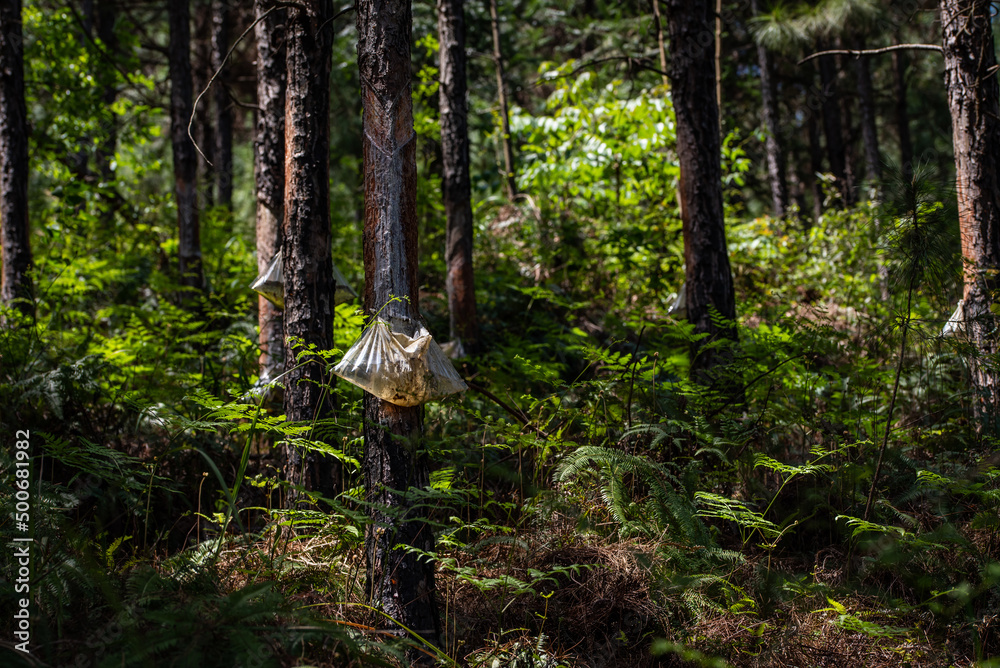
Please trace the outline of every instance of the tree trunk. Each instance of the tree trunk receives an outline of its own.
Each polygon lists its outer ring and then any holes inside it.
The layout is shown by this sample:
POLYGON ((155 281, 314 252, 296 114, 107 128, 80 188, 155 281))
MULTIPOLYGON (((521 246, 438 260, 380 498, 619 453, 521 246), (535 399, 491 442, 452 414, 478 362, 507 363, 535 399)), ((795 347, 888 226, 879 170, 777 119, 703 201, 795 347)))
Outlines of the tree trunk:
POLYGON ((698 334, 706 333, 710 335, 693 344, 691 366, 693 375, 712 384, 722 384, 733 390, 736 383, 711 371, 729 358, 727 350, 704 345, 721 338, 737 340, 734 290, 725 236, 722 193, 721 153, 712 46, 713 0, 669 0, 666 4, 670 35, 672 98, 676 116, 677 148, 680 170, 679 192, 685 253, 687 316, 698 334), (721 325, 713 319, 713 312, 728 321, 721 325))
POLYGON ((967 332, 978 353, 971 361, 972 381, 976 393, 975 412, 980 430, 993 434, 998 431, 997 411, 1000 382, 995 357, 1000 349, 996 334, 998 322, 991 310, 994 292, 1000 287, 997 273, 1000 268, 1000 121, 1000 88, 997 83, 996 60, 991 24, 991 3, 986 0, 940 0, 945 66, 945 79, 952 119, 957 185, 958 211, 964 267, 964 304, 967 332))
POLYGON ((440 88, 439 93, 443 174, 442 182, 444 203, 447 219, 446 252, 447 274, 446 286, 449 303, 451 339, 460 341, 467 352, 472 352, 478 335, 473 264, 473 218, 471 202, 469 142, 467 117, 464 0, 437 0, 438 24, 440 51, 440 88))
POLYGON ((909 119, 907 99, 906 74, 906 62, 904 52, 899 51, 892 52, 894 76, 895 111, 900 153, 900 166, 903 177, 908 179, 912 176, 913 162, 913 152, 909 128, 909 119))
POLYGON ((0 301, 5 306, 14 308, 30 318, 34 314, 33 288, 29 272, 32 264, 28 212, 28 130, 24 83, 22 20, 22 0, 0 0, 0 235, 2 243, 2 282, 0 286, 0 301))
MULTIPOLYGON (((847 95, 838 95, 841 115, 842 141, 844 156, 844 182, 840 190, 846 206, 851 206, 857 202, 857 180, 855 176, 855 166, 857 162, 855 154, 855 127, 853 123, 853 116, 854 110, 852 101, 847 95)), ((838 90, 847 88, 846 83, 847 75, 844 55, 834 56, 836 65, 837 77, 839 83, 838 90)), ((835 48, 842 49, 843 45, 838 37, 835 43, 835 48)))
MULTIPOLYGON (((769 182, 771 190, 774 215, 779 218, 784 217, 788 201, 788 192, 786 178, 786 159, 780 136, 779 113, 777 99, 777 88, 772 69, 770 56, 766 48, 761 44, 756 45, 760 72, 762 103, 762 113, 766 135, 765 140, 765 148, 769 182)), ((755 17, 760 13, 758 0, 752 0, 751 8, 755 17)))
MULTIPOLYGON (((284 215, 282 235, 284 295, 283 328, 285 339, 285 387, 284 408, 289 421, 311 424, 310 437, 316 439, 321 431, 314 428, 333 417, 333 401, 324 385, 329 381, 322 360, 313 356, 297 361, 293 339, 325 351, 333 347, 334 283, 332 258, 329 195, 329 151, 330 139, 329 100, 332 59, 332 0, 305 0, 288 8, 286 36, 287 80, 285 115, 285 166, 284 215)), ((287 454, 287 477, 290 483, 332 497, 337 490, 333 459, 305 449, 289 446, 287 454)), ((294 489, 289 495, 289 507, 301 497, 294 489)))
POLYGON ((856 61, 857 85, 860 103, 862 135, 865 153, 866 179, 871 182, 877 181, 881 176, 882 171, 876 124, 876 114, 874 94, 871 76, 869 56, 861 56, 856 61))
MULTIPOLYGON (((201 99, 195 113, 195 119, 191 131, 205 159, 196 159, 197 177, 198 203, 204 210, 215 205, 215 141, 214 122, 211 111, 213 95, 205 94, 201 99)), ((192 48, 195 66, 192 73, 195 94, 200 94, 206 87, 213 73, 212 66, 212 38, 213 28, 211 0, 194 0, 194 24, 195 30, 192 48)))
MULTIPOLYGON (((409 0, 360 0, 357 11, 358 54, 363 103, 365 216, 363 240, 365 272, 364 308, 370 316, 377 312, 397 331, 412 335, 418 322, 416 182, 416 138, 413 127, 410 73, 411 10, 409 0)), ((372 606, 388 616, 380 622, 392 627, 390 619, 437 644, 439 627, 434 585, 434 566, 431 561, 395 547, 401 544, 433 551, 433 530, 419 517, 408 491, 428 485, 427 467, 420 452, 422 432, 422 408, 397 406, 365 393, 364 398, 364 474, 371 524, 366 535, 367 593, 372 606)))
POLYGON ((713 14, 714 18, 714 59, 716 94, 716 99, 718 114, 718 122, 720 137, 723 131, 722 128, 723 121, 722 110, 721 51, 722 41, 722 0, 716 0, 715 6, 713 14))
POLYGON ((178 210, 178 246, 180 285, 200 290, 203 285, 202 259, 196 185, 196 156, 194 146, 186 132, 192 109, 192 86, 190 52, 189 0, 171 0, 168 4, 170 37, 168 53, 171 88, 171 133, 176 202, 178 210))
MULTIPOLYGON (((284 41, 285 25, 285 13, 283 9, 273 11, 255 26, 257 45, 257 93, 258 105, 255 146, 256 218, 256 239, 258 271, 263 272, 281 246, 281 228, 283 217, 284 175, 284 130, 286 65, 284 41)), ((259 341, 261 352, 259 363, 261 378, 273 379, 281 373, 283 365, 282 312, 268 300, 261 296, 259 301, 259 341)), ((255 0, 254 16, 261 16, 270 9, 271 0, 255 0)))
POLYGON ((669 87, 669 78, 667 74, 668 65, 667 62, 660 8, 660 0, 651 0, 658 50, 660 66, 662 73, 662 80, 664 87, 669 87))
MULTIPOLYGON (((93 137, 86 133, 81 137, 79 150, 71 156, 69 161, 74 180, 81 181, 86 180, 89 173, 88 163, 89 157, 89 147, 93 141, 93 137)), ((79 9, 80 17, 80 31, 79 40, 82 50, 89 50, 93 35, 95 16, 94 0, 81 0, 79 9)))
POLYGON ((508 200, 513 201, 517 194, 514 155, 509 123, 509 113, 499 29, 499 23, 496 0, 489 0, 491 20, 493 47, 493 58, 495 65, 500 111, 501 129, 501 143, 503 152, 505 171, 505 182, 508 200))
POLYGON ((811 171, 810 178, 813 195, 813 213, 814 221, 818 222, 823 212, 825 196, 821 182, 817 175, 823 171, 819 124, 815 112, 810 112, 808 118, 807 125, 811 171))
MULTIPOLYGON (((822 91, 821 109, 824 133, 826 141, 828 160, 831 172, 837 180, 837 186, 841 193, 845 203, 849 200, 847 189, 847 182, 845 164, 846 163, 839 95, 837 89, 834 56, 823 56, 817 59, 822 91)), ((820 45, 820 49, 825 49, 825 45, 820 45)))
POLYGON ((213 94, 215 105, 215 153, 214 158, 217 194, 217 203, 221 206, 232 209, 233 177, 233 114, 228 85, 228 68, 225 61, 230 47, 230 35, 231 13, 227 0, 213 0, 212 5, 213 28, 212 33, 212 70, 219 73, 214 84, 213 94))
MULTIPOLYGON (((117 145, 117 118, 110 110, 116 99, 118 91, 115 82, 115 74, 113 70, 107 75, 108 83, 105 84, 102 97, 107 123, 102 125, 102 130, 97 139, 95 161, 97 170, 103 180, 108 181, 113 177, 111 162, 114 158, 117 145)), ((109 57, 117 59, 119 55, 119 43, 115 29, 117 14, 116 0, 102 0, 98 5, 96 12, 96 21, 97 35, 109 57)))

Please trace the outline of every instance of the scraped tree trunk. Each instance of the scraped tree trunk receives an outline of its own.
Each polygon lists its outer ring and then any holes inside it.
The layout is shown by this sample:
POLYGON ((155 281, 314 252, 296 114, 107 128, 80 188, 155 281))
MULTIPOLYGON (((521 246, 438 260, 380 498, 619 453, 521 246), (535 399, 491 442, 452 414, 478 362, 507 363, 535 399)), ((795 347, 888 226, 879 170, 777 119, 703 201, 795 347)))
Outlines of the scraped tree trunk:
POLYGON ((443 172, 443 197, 447 219, 446 252, 447 274, 446 286, 449 302, 451 339, 460 341, 468 353, 473 351, 478 335, 473 265, 473 222, 469 166, 470 161, 466 95, 467 91, 466 70, 464 0, 437 0, 438 24, 440 51, 440 85, 439 94, 443 172))
POLYGON ((712 347, 706 348, 705 344, 721 339, 737 340, 734 290, 726 242, 723 210, 720 136, 718 122, 712 30, 713 0, 669 0, 666 4, 670 36, 672 96, 676 119, 680 180, 679 189, 685 253, 687 316, 697 333, 709 335, 693 344, 691 366, 694 377, 733 392, 739 384, 716 369, 731 357, 724 348, 712 347), (713 320, 713 312, 727 321, 724 325, 713 320))
MULTIPOLYGON (((332 60, 332 0, 305 0, 288 7, 286 38, 287 79, 285 115, 285 168, 284 215, 282 234, 284 296, 283 326, 285 345, 284 407, 288 420, 314 425, 308 435, 315 440, 323 440, 326 423, 333 417, 333 402, 323 383, 330 381, 322 360, 312 355, 298 361, 293 341, 325 351, 333 347, 334 289, 329 198, 329 91, 332 60)), ((303 448, 288 446, 286 476, 291 484, 332 497, 337 490, 334 459, 303 448)), ((293 489, 287 501, 292 505, 301 498, 293 489)))
POLYGON ((19 311, 30 318, 34 313, 33 288, 29 272, 32 264, 29 237, 28 202, 28 132, 24 85, 22 24, 22 0, 0 0, 0 233, 2 249, 2 282, 0 286, 0 302, 19 311))
MULTIPOLYGON (((909 117, 907 99, 905 52, 899 51, 892 52, 894 76, 893 80, 895 103, 895 112, 900 154, 900 165, 903 177, 908 178, 912 177, 913 161, 913 152, 909 127, 909 117)), ((897 42, 901 44, 901 39, 897 37, 897 42)))
MULTIPOLYGON (((358 52, 363 108, 365 214, 363 241, 365 273, 364 307, 369 316, 377 312, 396 330, 412 336, 418 323, 416 181, 416 138, 413 127, 410 73, 411 10, 409 0, 360 0, 357 6, 358 52)), ((422 408, 397 406, 364 393, 364 454, 363 469, 371 522, 366 534, 367 594, 372 606, 387 615, 380 622, 402 633, 389 619, 437 644, 439 624, 435 596, 433 562, 396 547, 405 544, 431 552, 434 544, 432 530, 420 517, 409 491, 428 485, 428 470, 420 452, 422 433, 422 408)))
POLYGON ((226 0, 212 0, 212 70, 219 73, 213 85, 213 94, 215 106, 215 170, 217 194, 217 203, 221 206, 231 209, 233 186, 233 113, 228 89, 229 80, 226 58, 230 44, 230 35, 231 11, 226 0))
POLYGON ((975 412, 980 429, 992 434, 997 432, 1000 378, 995 357, 1000 349, 997 332, 998 320, 991 310, 995 292, 1000 286, 1000 174, 1000 89, 997 82, 997 67, 991 24, 991 3, 987 0, 940 0, 945 66, 945 79, 952 119, 961 243, 964 262, 964 306, 968 334, 978 353, 971 361, 973 386, 976 392, 975 412))
POLYGON ((503 154, 505 171, 504 177, 508 200, 513 201, 517 194, 515 166, 514 155, 509 123, 509 112, 506 88, 506 82, 500 38, 498 13, 496 0, 489 0, 493 46, 493 54, 497 83, 501 125, 501 142, 503 154))
MULTIPOLYGON (((785 215, 788 199, 785 153, 781 142, 776 82, 773 75, 770 55, 763 44, 757 44, 757 54, 760 73, 762 104, 762 113, 766 135, 765 140, 765 148, 769 182, 772 196, 773 215, 780 218, 785 215)), ((760 13, 758 0, 752 0, 751 7, 755 17, 760 13)))
POLYGON ((857 59, 856 64, 857 85, 860 103, 862 136, 865 154, 866 176, 867 181, 876 181, 881 177, 882 169, 877 131, 875 101, 871 74, 869 57, 863 56, 857 59))
POLYGON ((196 186, 196 153, 187 131, 192 109, 192 84, 190 55, 190 24, 188 0, 170 0, 168 4, 170 38, 168 50, 169 70, 171 85, 171 134, 176 203, 178 211, 178 249, 180 285, 201 290, 203 284, 203 274, 196 186))
MULTIPOLYGON (((256 239, 258 271, 263 273, 281 246, 281 228, 283 217, 284 177, 284 130, 286 66, 284 40, 285 17, 283 8, 271 12, 255 26, 257 45, 257 92, 258 106, 255 144, 256 220, 256 239)), ((261 378, 273 379, 281 373, 283 363, 282 312, 268 300, 261 296, 259 301, 259 343, 261 351, 259 362, 261 378)), ((271 7, 271 0, 254 0, 255 16, 262 17, 271 7)))

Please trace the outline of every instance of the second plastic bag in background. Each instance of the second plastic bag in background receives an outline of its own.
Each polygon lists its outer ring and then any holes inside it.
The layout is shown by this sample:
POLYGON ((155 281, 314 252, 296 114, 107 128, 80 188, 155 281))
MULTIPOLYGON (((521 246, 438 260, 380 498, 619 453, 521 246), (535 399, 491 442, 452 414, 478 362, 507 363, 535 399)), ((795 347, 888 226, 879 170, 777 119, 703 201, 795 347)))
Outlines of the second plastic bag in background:
MULTIPOLYGON (((268 267, 254 281, 249 287, 257 292, 280 309, 284 310, 284 288, 282 251, 278 250, 268 267)), ((346 279, 334 263, 333 268, 333 276, 335 284, 335 292, 334 296, 335 304, 340 304, 355 299, 358 295, 348 284, 346 279)))

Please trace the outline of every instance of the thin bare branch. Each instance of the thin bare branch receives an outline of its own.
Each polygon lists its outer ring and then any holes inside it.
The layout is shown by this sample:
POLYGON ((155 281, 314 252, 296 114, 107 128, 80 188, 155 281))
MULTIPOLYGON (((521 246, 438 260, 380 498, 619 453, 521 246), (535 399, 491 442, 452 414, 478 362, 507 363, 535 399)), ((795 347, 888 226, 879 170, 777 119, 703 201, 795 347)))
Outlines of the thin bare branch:
POLYGON ((881 48, 860 50, 842 49, 827 50, 814 53, 800 60, 797 64, 801 65, 815 58, 827 55, 851 55, 857 57, 871 55, 876 55, 895 51, 908 50, 915 50, 943 52, 942 46, 930 44, 899 44, 881 48))
MULTIPOLYGON (((208 91, 228 62, 236 48, 253 29, 259 23, 271 13, 281 8, 288 7, 301 7, 301 4, 294 2, 277 2, 272 7, 256 18, 234 43, 227 53, 220 66, 213 74, 206 86, 199 94, 194 102, 187 129, 188 135, 198 153, 211 166, 215 166, 204 153, 193 136, 191 130, 199 102, 208 91)), ((345 13, 346 10, 337 15, 345 13)))

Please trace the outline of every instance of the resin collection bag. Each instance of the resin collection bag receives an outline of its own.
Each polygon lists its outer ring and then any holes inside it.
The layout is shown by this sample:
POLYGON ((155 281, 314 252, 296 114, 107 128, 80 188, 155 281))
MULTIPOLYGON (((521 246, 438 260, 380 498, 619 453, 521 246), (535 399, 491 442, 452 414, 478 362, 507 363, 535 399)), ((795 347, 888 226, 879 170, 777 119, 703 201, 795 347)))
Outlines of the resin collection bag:
POLYGON ((686 281, 684 281, 678 291, 676 299, 668 311, 668 315, 672 316, 678 319, 684 319, 687 317, 686 294, 686 281))
MULTIPOLYGON (((284 309, 284 284, 282 270, 282 251, 278 250, 268 267, 260 274, 250 286, 251 289, 257 292, 280 309, 284 309)), ((336 284, 334 297, 336 305, 355 299, 358 295, 348 284, 346 279, 334 263, 333 268, 333 277, 336 284)))
POLYGON ((381 399, 400 406, 414 406, 465 390, 467 386, 441 348, 426 329, 420 324, 412 337, 391 330, 388 322, 378 319, 366 329, 333 370, 335 374, 381 399))
POLYGON ((960 299, 954 311, 942 329, 941 334, 942 337, 955 336, 965 332, 965 327, 964 300, 960 299))

